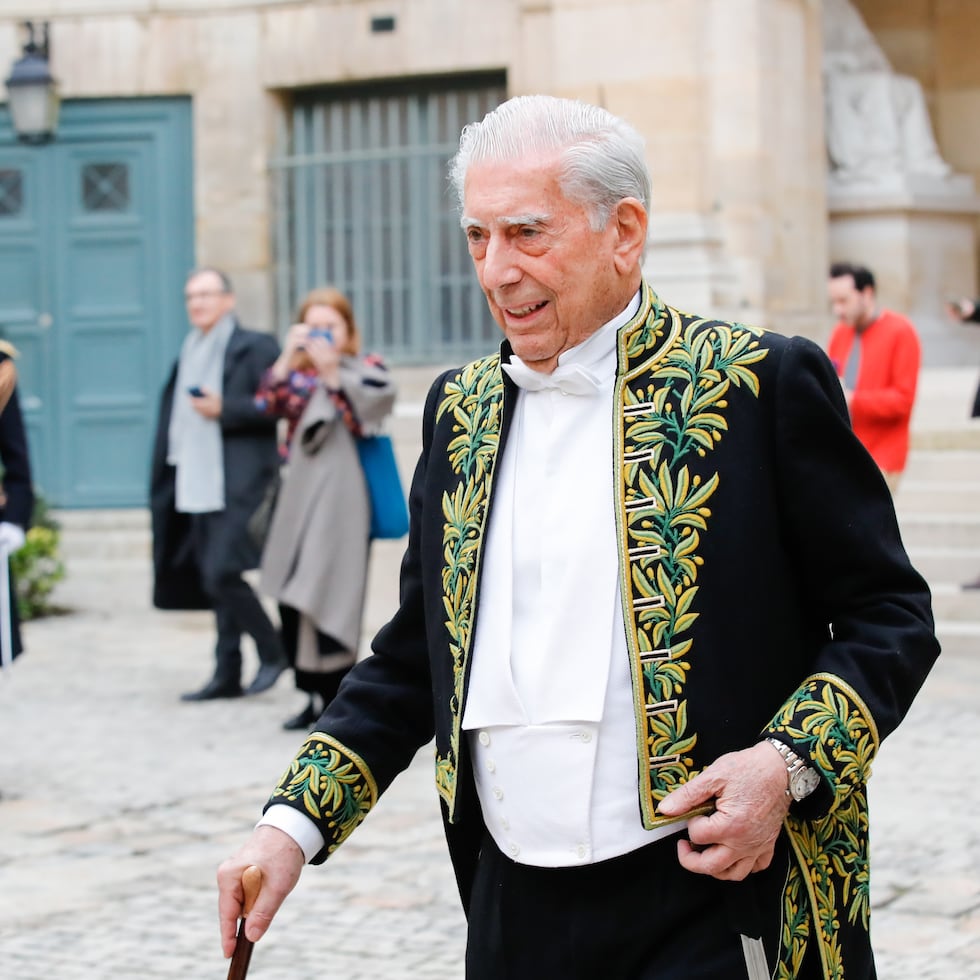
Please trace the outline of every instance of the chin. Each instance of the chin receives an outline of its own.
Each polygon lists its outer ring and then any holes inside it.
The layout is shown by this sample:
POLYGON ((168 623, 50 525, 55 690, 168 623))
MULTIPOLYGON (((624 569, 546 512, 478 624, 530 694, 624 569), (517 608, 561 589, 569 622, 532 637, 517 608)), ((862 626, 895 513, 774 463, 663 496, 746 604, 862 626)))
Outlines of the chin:
POLYGON ((537 350, 529 351, 521 351, 514 347, 514 352, 521 360, 526 365, 535 370, 544 371, 548 373, 553 369, 557 361, 557 355, 544 353, 537 350))
POLYGON ((514 353, 518 356, 526 363, 546 359, 548 356, 539 345, 535 343, 529 338, 512 337, 508 339, 514 353))

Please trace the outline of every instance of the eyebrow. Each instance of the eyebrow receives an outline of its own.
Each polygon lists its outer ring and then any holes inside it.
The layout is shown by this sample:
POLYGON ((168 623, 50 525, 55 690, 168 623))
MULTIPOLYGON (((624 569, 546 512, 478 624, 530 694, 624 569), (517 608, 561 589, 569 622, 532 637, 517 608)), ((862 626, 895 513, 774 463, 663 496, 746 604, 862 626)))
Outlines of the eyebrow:
MULTIPOLYGON (((513 216, 502 216, 494 222, 505 227, 528 226, 537 226, 546 224, 552 219, 550 214, 527 213, 513 216)), ((472 227, 482 227, 482 223, 474 218, 464 215, 460 219, 460 226, 465 230, 472 227)))

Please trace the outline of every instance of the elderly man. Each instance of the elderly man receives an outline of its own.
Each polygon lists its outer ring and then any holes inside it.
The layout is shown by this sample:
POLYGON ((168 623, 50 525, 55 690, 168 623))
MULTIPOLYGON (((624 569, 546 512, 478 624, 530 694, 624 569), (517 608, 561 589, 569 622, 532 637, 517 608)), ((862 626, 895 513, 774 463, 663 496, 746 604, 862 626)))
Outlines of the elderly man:
POLYGON ((214 675, 202 688, 182 695, 182 701, 199 701, 241 696, 242 633, 253 636, 261 665, 245 694, 257 694, 271 687, 287 664, 280 636, 242 572, 257 566, 260 554, 247 533, 247 524, 278 464, 275 423, 256 407, 253 398, 263 372, 279 355, 274 337, 241 328, 234 314, 235 299, 228 276, 215 268, 202 268, 191 273, 185 283, 185 298, 190 329, 162 395, 151 477, 151 505, 154 540, 154 604, 162 609, 213 607, 217 632, 214 675))
POLYGON ((342 843, 420 746, 435 737, 435 773, 450 850, 468 922, 467 978, 512 978, 873 977, 868 938, 866 779, 880 739, 896 727, 937 654, 927 587, 906 559, 889 496, 873 463, 851 432, 839 385, 825 356, 810 342, 678 312, 665 304, 641 277, 649 192, 642 140, 633 129, 601 108, 534 95, 510 100, 464 131, 452 170, 476 274, 506 339, 498 353, 442 375, 430 389, 411 497, 412 526, 402 570, 401 605, 290 764, 253 836, 218 871, 221 934, 226 956, 232 951, 245 867, 255 864, 265 876, 245 933, 259 939, 307 861, 321 862, 342 843))

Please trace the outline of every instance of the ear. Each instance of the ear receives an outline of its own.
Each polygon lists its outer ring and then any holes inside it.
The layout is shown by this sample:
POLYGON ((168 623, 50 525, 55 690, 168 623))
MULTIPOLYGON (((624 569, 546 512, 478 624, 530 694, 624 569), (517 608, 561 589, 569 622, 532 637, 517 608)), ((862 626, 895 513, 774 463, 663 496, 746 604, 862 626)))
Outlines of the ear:
POLYGON ((631 274, 639 265, 646 242, 648 218, 646 210, 642 203, 636 198, 629 197, 620 200, 610 218, 616 233, 616 241, 614 247, 614 263, 621 274, 631 274))

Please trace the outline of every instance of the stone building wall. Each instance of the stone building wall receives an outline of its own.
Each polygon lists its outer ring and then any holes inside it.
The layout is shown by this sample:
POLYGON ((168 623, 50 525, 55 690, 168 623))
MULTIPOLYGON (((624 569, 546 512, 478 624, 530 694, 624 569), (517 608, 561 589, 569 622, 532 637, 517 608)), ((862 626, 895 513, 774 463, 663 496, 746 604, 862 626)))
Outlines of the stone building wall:
MULTIPOLYGON (((655 191, 648 272, 668 301, 822 339, 828 329, 824 284, 828 237, 823 140, 819 0, 486 0, 308 0, 7 0, 0 15, 0 64, 10 64, 19 52, 18 21, 48 19, 52 30, 52 63, 64 98, 187 95, 192 96, 197 259, 227 268, 237 283, 243 310, 255 323, 271 317, 269 154, 293 88, 489 69, 506 71, 510 93, 541 91, 596 101, 631 120, 647 138, 655 191), (394 32, 372 33, 371 18, 394 16, 394 32)), ((950 136, 961 114, 951 65, 937 75, 940 134, 960 169, 980 144, 975 132, 957 142, 950 136)), ((882 21, 883 40, 903 49, 906 26, 882 21)), ((970 7, 966 0, 898 5, 920 11, 970 7)), ((887 16, 892 3, 862 2, 870 22, 887 16)), ((930 42, 941 47, 953 43, 944 29, 930 42)), ((920 16, 912 34, 929 27, 920 16)))

